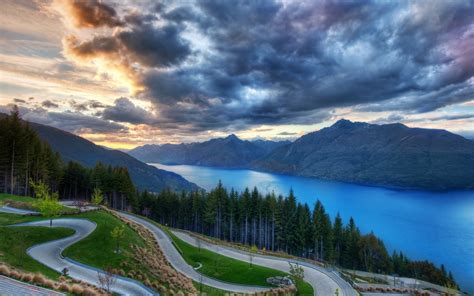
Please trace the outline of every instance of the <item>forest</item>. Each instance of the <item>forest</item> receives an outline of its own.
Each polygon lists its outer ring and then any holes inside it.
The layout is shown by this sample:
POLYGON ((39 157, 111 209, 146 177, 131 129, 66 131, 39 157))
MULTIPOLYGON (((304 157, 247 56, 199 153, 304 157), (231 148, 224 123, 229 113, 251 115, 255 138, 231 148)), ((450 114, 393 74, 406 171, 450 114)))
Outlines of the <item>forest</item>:
POLYGON ((92 168, 87 168, 76 162, 64 162, 59 154, 53 151, 47 143, 42 141, 30 127, 26 121, 21 120, 18 109, 14 107, 10 115, 0 117, 0 192, 18 195, 31 196, 35 194, 30 187, 30 181, 36 182, 41 181, 48 185, 53 192, 58 192, 61 199, 80 199, 89 198, 94 188, 98 187, 102 189, 108 204, 114 208, 127 209, 137 195, 135 187, 129 175, 127 168, 121 167, 113 167, 109 165, 98 163, 92 168))
POLYGON ((59 154, 54 152, 47 143, 41 141, 25 120, 21 120, 18 109, 14 108, 9 116, 0 117, 0 192, 19 195, 34 196, 28 181, 41 181, 45 183, 63 199, 89 200, 94 188, 100 188, 105 196, 107 205, 116 209, 132 211, 148 217, 168 226, 193 231, 216 238, 257 247, 263 249, 282 252, 311 259, 349 269, 353 269, 412 277, 442 285, 455 284, 452 274, 446 271, 443 265, 438 268, 432 262, 411 260, 400 251, 389 254, 383 242, 374 233, 362 234, 352 217, 346 224, 338 213, 333 220, 320 202, 316 201, 314 207, 298 202, 292 191, 286 196, 271 194, 263 194, 256 188, 239 192, 227 189, 220 183, 211 191, 176 192, 164 189, 161 193, 139 192, 135 187, 125 167, 114 167, 99 162, 91 169, 74 162, 64 163, 59 154))
POLYGON ((257 188, 241 192, 229 191, 220 182, 211 192, 199 191, 188 193, 177 193, 166 189, 157 195, 142 191, 138 199, 138 206, 135 211, 168 226, 196 232, 224 240, 258 247, 260 249, 283 252, 293 255, 311 259, 345 268, 417 278, 442 285, 455 284, 452 274, 446 271, 443 265, 439 268, 429 261, 413 261, 400 251, 389 254, 383 242, 374 233, 362 234, 352 217, 346 225, 338 213, 333 221, 319 200, 315 204, 312 210, 308 204, 299 203, 291 190, 288 196, 270 194, 262 195, 257 188))

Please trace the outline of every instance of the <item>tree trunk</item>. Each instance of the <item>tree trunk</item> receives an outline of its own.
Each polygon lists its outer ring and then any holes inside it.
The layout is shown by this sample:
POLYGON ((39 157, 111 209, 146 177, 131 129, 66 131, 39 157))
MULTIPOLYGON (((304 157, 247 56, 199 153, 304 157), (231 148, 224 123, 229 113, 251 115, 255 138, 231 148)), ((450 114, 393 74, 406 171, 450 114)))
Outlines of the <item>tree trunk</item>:
POLYGON ((13 140, 12 153, 11 166, 10 179, 11 177, 10 183, 11 181, 10 190, 10 194, 13 194, 14 188, 14 173, 15 149, 15 140, 13 140))
POLYGON ((26 160, 26 164, 25 181, 25 196, 28 196, 29 187, 29 151, 27 150, 26 160))

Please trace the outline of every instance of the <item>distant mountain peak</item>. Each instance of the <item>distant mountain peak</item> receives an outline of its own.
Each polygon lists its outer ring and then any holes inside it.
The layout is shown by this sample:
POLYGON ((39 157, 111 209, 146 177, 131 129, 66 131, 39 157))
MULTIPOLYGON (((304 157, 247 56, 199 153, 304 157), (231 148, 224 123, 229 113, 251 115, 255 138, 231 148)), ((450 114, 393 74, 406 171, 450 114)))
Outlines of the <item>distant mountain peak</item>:
POLYGON ((229 135, 224 139, 233 140, 240 140, 235 134, 231 134, 229 135))
POLYGON ((331 126, 331 127, 338 128, 345 128, 352 127, 354 124, 355 123, 351 121, 346 119, 340 119, 331 126))
POLYGON ((354 122, 350 120, 345 119, 341 119, 339 120, 331 126, 331 128, 346 129, 350 129, 360 127, 365 127, 370 126, 370 124, 365 122, 354 122))

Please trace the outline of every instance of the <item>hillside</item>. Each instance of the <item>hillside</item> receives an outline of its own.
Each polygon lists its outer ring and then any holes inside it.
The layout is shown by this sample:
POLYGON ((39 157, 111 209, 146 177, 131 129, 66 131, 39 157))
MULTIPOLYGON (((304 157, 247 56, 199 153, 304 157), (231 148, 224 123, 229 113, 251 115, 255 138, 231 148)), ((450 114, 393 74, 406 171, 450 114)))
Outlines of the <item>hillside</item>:
POLYGON ((197 165, 235 168, 240 167, 244 167, 257 159, 262 157, 275 148, 291 142, 281 142, 265 141, 261 140, 254 142, 242 140, 233 134, 225 138, 219 138, 200 143, 180 144, 148 145, 142 146, 129 151, 129 154, 145 162, 154 162, 166 164, 178 164, 197 165))
POLYGON ((402 124, 393 124, 379 125, 341 120, 332 126, 303 136, 291 144, 278 148, 268 155, 252 163, 251 168, 266 171, 358 183, 393 187, 416 188, 423 188, 437 190, 474 188, 474 142, 444 130, 410 128, 402 124))
POLYGON ((76 135, 48 126, 30 122, 30 126, 37 132, 41 139, 49 143, 53 150, 58 151, 64 161, 75 161, 89 167, 93 166, 99 161, 105 164, 127 167, 134 184, 140 189, 146 189, 154 192, 158 192, 166 188, 179 191, 183 190, 187 191, 197 189, 198 186, 189 182, 179 175, 147 165, 123 152, 104 148, 76 135))

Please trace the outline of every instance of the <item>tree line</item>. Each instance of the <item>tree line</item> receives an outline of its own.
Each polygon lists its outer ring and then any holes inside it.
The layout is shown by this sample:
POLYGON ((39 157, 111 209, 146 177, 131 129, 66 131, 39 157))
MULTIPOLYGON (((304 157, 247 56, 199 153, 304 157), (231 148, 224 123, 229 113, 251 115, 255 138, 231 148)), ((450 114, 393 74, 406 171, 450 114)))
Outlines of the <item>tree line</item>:
POLYGON ((127 168, 123 167, 115 167, 98 162, 94 168, 87 168, 76 162, 70 161, 65 163, 57 152, 53 151, 47 143, 41 140, 34 130, 29 126, 28 122, 21 120, 18 108, 14 107, 9 116, 0 117, 0 192, 26 196, 34 196, 34 190, 30 184, 41 182, 47 185, 53 192, 57 192, 62 199, 79 199, 90 198, 94 188, 100 188, 104 194, 106 203, 113 208, 126 209, 136 203, 135 199, 137 195, 135 187, 129 175, 127 168))
POLYGON ((336 265, 344 268, 413 277, 442 285, 455 284, 452 274, 446 272, 444 266, 438 267, 427 261, 413 261, 399 251, 389 255, 383 242, 374 233, 362 234, 351 217, 346 225, 338 213, 332 221, 321 202, 317 201, 313 207, 298 202, 292 191, 286 196, 260 193, 257 188, 240 192, 228 190, 219 182, 216 188, 208 192, 200 190, 192 192, 175 192, 168 189, 156 194, 145 191, 138 193, 126 169, 98 163, 92 168, 87 168, 76 162, 64 163, 59 154, 53 151, 49 145, 41 140, 27 122, 21 120, 18 110, 15 106, 9 116, 0 117, 0 192, 25 196, 34 195, 34 189, 29 185, 40 182, 45 184, 62 199, 90 199, 95 189, 100 189, 104 196, 104 202, 113 208, 132 211, 146 216, 168 226, 192 231, 229 241, 273 251, 278 251, 336 265))
POLYGON ((168 226, 196 232, 216 238, 272 251, 282 252, 327 263, 345 268, 411 277, 443 285, 456 284, 451 273, 446 273, 444 266, 438 267, 427 261, 413 261, 401 252, 394 252, 390 256, 383 242, 374 233, 362 234, 352 217, 346 225, 339 214, 332 220, 319 199, 312 208, 307 204, 299 203, 291 190, 287 196, 260 193, 256 187, 252 190, 246 189, 242 192, 227 189, 219 182, 216 188, 209 192, 201 191, 176 193, 170 190, 165 190, 158 194, 153 194, 146 191, 140 193, 135 211, 168 226))

